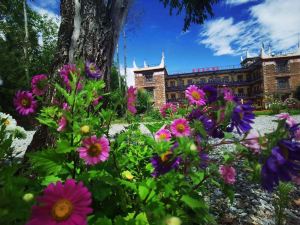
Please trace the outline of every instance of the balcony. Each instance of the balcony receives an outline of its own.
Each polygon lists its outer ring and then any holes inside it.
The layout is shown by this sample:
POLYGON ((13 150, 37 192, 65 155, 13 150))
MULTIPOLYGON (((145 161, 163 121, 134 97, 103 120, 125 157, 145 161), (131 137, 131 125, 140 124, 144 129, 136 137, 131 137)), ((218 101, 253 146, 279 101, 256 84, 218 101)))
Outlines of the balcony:
MULTIPOLYGON (((250 85, 262 80, 260 77, 259 79, 247 80, 230 81, 228 80, 208 80, 207 82, 201 81, 197 83, 194 83, 194 85, 196 85, 200 87, 207 85, 214 86, 241 86, 250 85)), ((191 85, 180 85, 178 86, 167 86, 166 89, 168 91, 183 91, 191 85)))

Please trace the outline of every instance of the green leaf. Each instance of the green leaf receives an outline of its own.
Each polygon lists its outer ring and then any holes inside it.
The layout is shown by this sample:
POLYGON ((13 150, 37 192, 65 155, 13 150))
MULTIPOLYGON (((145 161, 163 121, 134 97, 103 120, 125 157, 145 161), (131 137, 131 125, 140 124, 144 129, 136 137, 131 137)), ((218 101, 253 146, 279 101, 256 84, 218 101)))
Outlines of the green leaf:
POLYGON ((157 122, 159 123, 144 124, 152 134, 158 131, 164 124, 163 122, 157 122))
POLYGON ((47 186, 51 183, 57 183, 55 182, 62 180, 58 177, 53 175, 49 176, 46 176, 44 179, 41 183, 41 185, 46 186, 47 186))
POLYGON ((109 219, 105 217, 103 218, 101 218, 97 219, 97 221, 93 224, 96 225, 112 225, 112 221, 109 219))
POLYGON ((205 206, 203 202, 195 199, 187 195, 183 195, 181 199, 181 201, 182 201, 188 206, 193 209, 202 208, 205 206))
POLYGON ((56 151, 58 153, 68 153, 74 150, 74 147, 70 146, 69 142, 65 140, 60 140, 59 142, 58 140, 56 151))
POLYGON ((142 185, 141 184, 138 188, 138 192, 141 199, 142 200, 144 200, 147 196, 149 194, 149 190, 146 186, 142 185))
POLYGON ((48 149, 40 152, 34 153, 30 155, 30 160, 34 167, 38 169, 47 174, 58 174, 62 168, 62 157, 54 151, 52 149, 48 149))

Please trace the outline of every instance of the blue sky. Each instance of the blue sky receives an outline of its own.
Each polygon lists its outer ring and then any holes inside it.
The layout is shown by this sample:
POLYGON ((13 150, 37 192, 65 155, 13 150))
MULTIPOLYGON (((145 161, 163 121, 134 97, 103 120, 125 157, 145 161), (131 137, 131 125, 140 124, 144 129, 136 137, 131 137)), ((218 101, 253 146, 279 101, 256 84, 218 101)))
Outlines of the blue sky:
MULTIPOLYGON (((257 55, 263 42, 266 49, 271 46, 271 52, 292 51, 296 48, 299 37, 300 29, 300 0, 221 0, 218 4, 213 7, 214 17, 209 19, 202 25, 192 25, 187 32, 182 33, 183 21, 183 16, 169 15, 169 10, 164 8, 162 4, 157 0, 136 0, 130 14, 140 14, 136 22, 126 24, 129 30, 127 33, 127 64, 129 68, 129 78, 132 82, 132 62, 134 58, 138 66, 142 66, 145 59, 148 64, 159 64, 161 57, 162 49, 165 53, 167 69, 169 73, 182 72, 190 72, 193 68, 197 68, 218 66, 237 65, 240 63, 240 57, 245 55, 247 50, 253 55, 257 55)), ((36 0, 31 6, 40 13, 47 14, 52 17, 59 16, 59 0, 36 0)), ((120 36, 119 47, 120 45, 120 62, 123 66, 123 40, 120 36)))

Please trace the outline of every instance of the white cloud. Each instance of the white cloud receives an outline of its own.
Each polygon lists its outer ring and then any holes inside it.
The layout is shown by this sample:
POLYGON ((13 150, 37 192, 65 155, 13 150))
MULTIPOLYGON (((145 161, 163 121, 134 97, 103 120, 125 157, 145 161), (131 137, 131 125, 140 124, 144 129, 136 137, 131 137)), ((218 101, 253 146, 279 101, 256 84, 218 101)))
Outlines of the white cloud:
POLYGON ((234 18, 219 18, 206 23, 200 35, 201 39, 198 42, 213 50, 215 55, 238 55, 243 53, 247 50, 257 53, 261 45, 261 43, 270 44, 275 51, 290 51, 297 43, 298 33, 300 33, 300 28, 299 24, 300 20, 300 0, 288 0, 284 1, 278 0, 265 0, 265 1, 252 7, 249 9, 250 15, 250 19, 237 22, 234 22, 234 18))
POLYGON ((300 0, 284 0, 286 1, 278 0, 266 0, 264 3, 254 6, 250 9, 251 14, 258 23, 263 31, 269 35, 275 45, 276 42, 276 48, 281 49, 287 49, 296 44, 297 42, 297 37, 300 30, 300 0))
MULTIPOLYGON (((133 73, 134 68, 127 68, 127 77, 126 79, 128 88, 130 86, 135 86, 134 71, 133 73)), ((124 66, 122 65, 120 65, 120 72, 123 77, 125 73, 125 71, 124 66)))
POLYGON ((226 4, 235 6, 238 5, 244 4, 249 2, 258 1, 256 0, 226 0, 226 4))

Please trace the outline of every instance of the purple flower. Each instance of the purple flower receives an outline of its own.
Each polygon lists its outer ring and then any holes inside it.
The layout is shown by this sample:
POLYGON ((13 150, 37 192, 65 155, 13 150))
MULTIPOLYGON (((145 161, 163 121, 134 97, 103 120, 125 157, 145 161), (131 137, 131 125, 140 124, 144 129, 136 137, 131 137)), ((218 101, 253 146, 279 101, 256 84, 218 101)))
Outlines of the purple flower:
POLYGON ((278 185, 280 180, 283 181, 291 181, 293 177, 299 176, 300 170, 300 143, 287 140, 281 140, 278 145, 273 148, 271 154, 263 166, 261 171, 262 185, 266 190, 271 191, 278 185))
POLYGON ((151 159, 152 166, 154 167, 154 171, 152 174, 152 176, 157 177, 161 175, 165 174, 171 170, 174 169, 178 168, 181 161, 181 158, 179 157, 173 157, 173 153, 170 151, 168 151, 166 152, 159 156, 160 155, 154 155, 151 159))
POLYGON ((173 169, 177 169, 179 167, 181 160, 181 158, 176 156, 175 158, 173 152, 178 146, 178 143, 175 143, 171 148, 171 149, 160 155, 154 155, 151 159, 152 166, 154 167, 154 171, 152 174, 153 177, 157 177, 166 173, 173 169))
POLYGON ((135 113, 136 115, 137 111, 135 105, 136 103, 137 89, 132 86, 130 86, 127 91, 127 109, 130 113, 134 115, 135 113))
POLYGON ((209 155, 205 153, 199 153, 200 161, 200 168, 205 169, 208 165, 210 158, 209 160, 209 155))
POLYGON ((28 91, 18 91, 14 99, 14 105, 16 108, 16 109, 20 114, 25 116, 30 114, 35 113, 37 107, 37 103, 35 99, 34 98, 32 93, 28 91))
POLYGON ((206 115, 205 115, 203 111, 198 108, 193 110, 192 111, 188 116, 188 118, 191 122, 193 120, 197 120, 201 122, 204 128, 208 135, 214 138, 222 138, 224 137, 224 133, 221 129, 220 127, 216 126, 214 121, 206 115))
POLYGON ((98 79, 102 77, 102 74, 100 70, 95 63, 90 63, 92 62, 87 61, 85 65, 85 69, 86 73, 90 79, 91 78, 94 79, 98 79))
POLYGON ((36 95, 37 96, 43 95, 46 92, 47 88, 47 81, 48 79, 46 75, 42 74, 38 75, 36 75, 32 77, 31 85, 32 89, 32 93, 36 95))
POLYGON ((237 130, 239 134, 244 133, 245 133, 251 130, 252 128, 250 124, 255 122, 253 121, 255 117, 255 116, 253 112, 254 108, 248 103, 244 103, 246 104, 237 104, 234 109, 231 118, 231 125, 232 129, 234 126, 237 130))
POLYGON ((217 89, 211 86, 205 86, 201 89, 205 92, 205 95, 208 101, 208 103, 212 103, 216 101, 217 99, 217 89))

